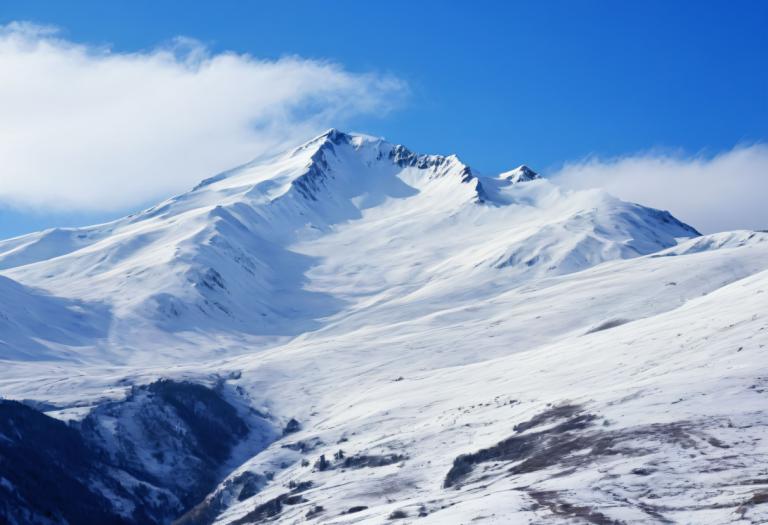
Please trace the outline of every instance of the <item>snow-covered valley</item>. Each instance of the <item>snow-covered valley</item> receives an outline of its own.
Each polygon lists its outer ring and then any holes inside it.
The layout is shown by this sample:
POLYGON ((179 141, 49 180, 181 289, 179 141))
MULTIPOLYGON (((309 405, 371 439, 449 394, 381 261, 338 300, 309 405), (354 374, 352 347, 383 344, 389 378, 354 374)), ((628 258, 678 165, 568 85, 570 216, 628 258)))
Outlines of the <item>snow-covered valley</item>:
POLYGON ((621 201, 601 191, 566 192, 524 166, 497 176, 480 176, 454 156, 419 155, 381 139, 331 130, 298 148, 236 168, 141 213, 94 227, 50 230, 0 242, 0 396, 0 492, 0 515, 10 523, 289 523, 765 523, 768 518, 768 232, 738 231, 704 235, 665 212, 621 201), (62 483, 41 474, 51 462, 67 473, 69 492, 46 489, 62 483), (70 456, 44 440, 58 435, 77 452, 70 456))

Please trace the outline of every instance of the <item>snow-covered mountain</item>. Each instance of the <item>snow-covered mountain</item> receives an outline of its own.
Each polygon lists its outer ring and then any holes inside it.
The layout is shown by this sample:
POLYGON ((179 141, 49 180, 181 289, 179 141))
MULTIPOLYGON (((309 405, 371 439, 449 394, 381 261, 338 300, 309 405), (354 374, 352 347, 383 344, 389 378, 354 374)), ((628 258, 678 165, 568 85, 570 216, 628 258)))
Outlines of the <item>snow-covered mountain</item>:
MULTIPOLYGON (((56 229, 0 242, 0 395, 25 402, 0 404, 0 452, 21 464, 36 436, 59 433, 94 455, 66 459, 83 505, 72 508, 41 498, 29 499, 46 485, 31 473, 0 469, 0 513, 12 523, 81 522, 90 510, 125 522, 236 523, 380 523, 399 520, 438 523, 620 522, 757 523, 768 518, 768 482, 765 471, 768 373, 767 325, 768 233, 732 232, 703 236, 665 212, 621 201, 601 191, 565 192, 524 165, 496 176, 481 176, 454 156, 421 155, 381 139, 331 130, 297 148, 206 179, 189 192, 121 220, 86 228, 56 229)), ((42 454, 31 466, 56 461, 42 454)))
POLYGON ((426 297, 440 309, 460 301, 497 293, 497 280, 507 285, 535 277, 571 273, 607 260, 644 255, 675 244, 677 238, 694 236, 696 232, 665 213, 618 201, 602 192, 564 193, 523 166, 497 178, 478 177, 456 157, 419 155, 379 139, 331 131, 292 151, 212 177, 190 191, 139 214, 111 223, 88 228, 53 230, 0 242, 0 265, 6 276, 63 298, 85 301, 84 311, 109 309, 110 317, 90 347, 77 350, 82 359, 120 363, 136 360, 147 353, 176 363, 177 353, 158 349, 194 341, 201 358, 210 344, 233 353, 251 350, 252 345, 269 344, 318 329, 372 304, 403 311, 410 296, 426 297))

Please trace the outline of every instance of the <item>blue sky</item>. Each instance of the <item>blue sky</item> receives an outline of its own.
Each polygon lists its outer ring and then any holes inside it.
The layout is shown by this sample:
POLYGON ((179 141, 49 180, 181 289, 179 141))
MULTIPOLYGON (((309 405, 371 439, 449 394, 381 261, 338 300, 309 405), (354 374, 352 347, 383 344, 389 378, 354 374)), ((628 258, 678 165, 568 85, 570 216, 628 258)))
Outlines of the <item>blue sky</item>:
MULTIPOLYGON (((710 156, 738 147, 768 140, 768 2, 695 2, 646 1, 642 2, 429 2, 308 2, 162 2, 146 1, 73 2, 5 1, 0 8, 0 24, 21 20, 60 27, 59 37, 75 43, 110 46, 113 53, 145 52, 180 35, 200 40, 212 54, 231 51, 267 60, 290 56, 333 62, 352 74, 373 74, 398 80, 403 86, 382 111, 337 111, 338 126, 387 137, 422 152, 455 153, 483 172, 501 171, 523 162, 547 172, 591 155, 606 158, 651 151, 710 156)), ((58 224, 80 224, 117 215, 139 202, 103 210, 29 208, 5 205, 0 212, 0 238, 58 224)))

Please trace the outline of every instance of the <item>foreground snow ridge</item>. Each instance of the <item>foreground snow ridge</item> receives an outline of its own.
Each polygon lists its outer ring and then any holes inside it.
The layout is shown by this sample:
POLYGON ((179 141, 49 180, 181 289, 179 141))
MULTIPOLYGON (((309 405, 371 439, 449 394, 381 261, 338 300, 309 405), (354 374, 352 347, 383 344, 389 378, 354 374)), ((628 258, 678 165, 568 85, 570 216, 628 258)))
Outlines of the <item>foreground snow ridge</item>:
POLYGON ((255 161, 203 181, 190 191, 135 215, 93 227, 49 230, 0 242, 0 458, 0 520, 12 523, 438 523, 764 523, 768 518, 768 320, 768 233, 741 231, 702 236, 667 212, 623 202, 601 191, 566 192, 525 165, 497 175, 480 175, 455 156, 422 155, 378 138, 330 130, 298 148, 255 161))

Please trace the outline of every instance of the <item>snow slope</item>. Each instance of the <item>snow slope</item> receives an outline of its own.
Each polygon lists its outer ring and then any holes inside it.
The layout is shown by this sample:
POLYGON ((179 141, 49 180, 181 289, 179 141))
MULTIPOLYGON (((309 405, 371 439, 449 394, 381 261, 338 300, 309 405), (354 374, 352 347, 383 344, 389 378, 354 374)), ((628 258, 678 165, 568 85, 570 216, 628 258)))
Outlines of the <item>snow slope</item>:
MULTIPOLYGON (((620 201, 600 191, 565 192, 524 166, 495 177, 480 176, 454 156, 419 155, 381 139, 332 130, 293 150, 251 163, 208 179, 190 191, 133 216, 89 228, 49 231, 0 242, 0 306, 29 305, 23 312, 45 312, 48 327, 41 329, 32 315, 14 313, 0 380, 0 395, 29 400, 61 420, 88 420, 106 430, 130 425, 132 392, 161 378, 220 386, 286 433, 265 443, 263 430, 234 448, 216 488, 179 523, 256 523, 266 520, 289 523, 381 523, 399 519, 429 523, 759 523, 768 520, 766 446, 768 233, 734 232, 703 236, 665 212, 620 201)), ((136 476, 168 471, 150 460, 158 448, 135 436, 130 444, 144 460, 136 476)), ((123 435, 114 431, 101 434, 107 442, 123 435)))
POLYGON ((96 303, 90 303, 76 299, 66 299, 52 296, 44 291, 27 287, 7 277, 0 276, 0 354, 5 359, 32 361, 54 359, 63 356, 71 360, 79 360, 76 348, 106 334, 109 316, 106 306, 96 303))

